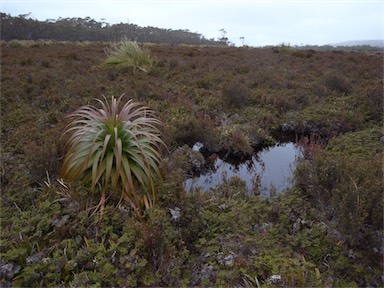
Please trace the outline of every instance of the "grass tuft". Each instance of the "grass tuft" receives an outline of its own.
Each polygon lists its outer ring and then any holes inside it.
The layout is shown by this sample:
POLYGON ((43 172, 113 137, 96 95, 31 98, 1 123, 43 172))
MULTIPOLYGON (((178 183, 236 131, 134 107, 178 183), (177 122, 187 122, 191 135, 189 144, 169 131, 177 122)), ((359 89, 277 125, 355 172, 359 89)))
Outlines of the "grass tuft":
POLYGON ((113 44, 111 48, 106 51, 108 56, 106 60, 102 63, 102 67, 114 66, 119 67, 128 67, 133 68, 133 73, 135 74, 137 69, 146 73, 150 71, 154 63, 154 60, 149 51, 149 50, 140 47, 136 41, 123 40, 123 41, 113 44))

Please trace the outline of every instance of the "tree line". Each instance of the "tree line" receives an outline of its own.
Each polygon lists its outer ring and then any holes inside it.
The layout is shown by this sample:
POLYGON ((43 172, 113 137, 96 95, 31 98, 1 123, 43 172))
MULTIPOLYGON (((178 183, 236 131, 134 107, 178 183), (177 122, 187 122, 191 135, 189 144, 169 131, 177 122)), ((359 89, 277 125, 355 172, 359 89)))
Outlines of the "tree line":
POLYGON ((192 32, 185 29, 176 30, 153 27, 141 27, 135 24, 126 23, 122 23, 110 25, 109 23, 103 21, 99 22, 89 17, 83 18, 74 17, 68 18, 48 19, 44 21, 40 21, 29 17, 30 13, 16 16, 0 12, 1 20, 0 26, 1 40, 9 41, 14 39, 21 40, 36 40, 47 39, 61 41, 118 41, 124 38, 140 42, 180 44, 207 45, 226 45, 222 41, 206 38, 201 34, 192 32))

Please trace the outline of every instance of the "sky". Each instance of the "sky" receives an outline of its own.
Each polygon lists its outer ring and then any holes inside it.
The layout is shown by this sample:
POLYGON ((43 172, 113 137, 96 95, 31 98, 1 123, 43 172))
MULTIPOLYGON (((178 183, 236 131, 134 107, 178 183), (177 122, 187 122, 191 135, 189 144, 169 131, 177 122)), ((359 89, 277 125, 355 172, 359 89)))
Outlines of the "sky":
POLYGON ((278 1, 238 0, 204 0, 171 0, 167 1, 159 0, 154 1, 146 0, 135 1, 129 0, 92 0, 59 0, 0 0, 0 11, 15 16, 31 13, 29 17, 40 20, 77 17, 84 18, 88 16, 97 21, 103 19, 110 24, 121 23, 127 23, 136 24, 143 27, 150 26, 169 29, 185 29, 202 34, 208 39, 221 37, 221 29, 225 29, 227 38, 238 46, 244 44, 252 46, 279 45, 283 43, 293 45, 319 45, 330 44, 353 40, 384 40, 384 0, 364 0, 360 1, 348 0, 282 0, 278 1))

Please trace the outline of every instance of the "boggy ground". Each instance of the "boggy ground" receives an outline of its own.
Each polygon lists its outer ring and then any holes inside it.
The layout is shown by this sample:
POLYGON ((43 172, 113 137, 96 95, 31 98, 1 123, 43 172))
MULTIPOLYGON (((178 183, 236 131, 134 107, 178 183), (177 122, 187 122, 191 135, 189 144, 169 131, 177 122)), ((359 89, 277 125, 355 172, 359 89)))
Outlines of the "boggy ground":
POLYGON ((382 286, 382 219, 383 109, 382 54, 304 51, 284 46, 269 48, 241 48, 152 45, 148 47, 156 59, 156 66, 147 74, 126 69, 100 68, 99 64, 105 59, 105 43, 87 44, 36 42, 29 46, 1 43, 1 260, 0 273, 2 286, 205 286, 220 285, 242 287, 275 286, 382 286), (97 215, 92 213, 99 200, 98 195, 90 195, 80 183, 59 184, 56 180, 64 151, 64 139, 59 137, 69 121, 66 116, 81 106, 101 97, 124 94, 155 109, 164 123, 165 141, 171 149, 164 153, 163 180, 159 181, 156 208, 139 222, 127 205, 108 198, 104 220, 97 234, 97 215), (285 194, 269 199, 247 194, 242 179, 230 179, 220 186, 205 193, 184 193, 182 183, 186 176, 196 169, 196 155, 185 144, 204 143, 206 157, 213 153, 228 153, 237 157, 246 157, 256 146, 274 143, 275 131, 309 136, 299 141, 305 154, 296 172, 294 187, 285 194))

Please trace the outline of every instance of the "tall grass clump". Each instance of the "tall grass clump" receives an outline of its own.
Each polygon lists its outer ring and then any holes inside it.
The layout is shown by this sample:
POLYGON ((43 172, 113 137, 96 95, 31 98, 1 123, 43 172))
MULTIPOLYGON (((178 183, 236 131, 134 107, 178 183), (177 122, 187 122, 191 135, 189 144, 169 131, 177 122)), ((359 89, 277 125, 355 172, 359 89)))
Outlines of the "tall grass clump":
POLYGON ((149 50, 140 47, 136 41, 130 41, 126 39, 113 45, 110 49, 106 50, 107 58, 102 64, 103 67, 113 66, 120 67, 128 67, 133 68, 134 75, 138 69, 139 70, 148 73, 152 67, 154 63, 154 59, 151 55, 149 50))
POLYGON ((160 176, 159 167, 161 160, 160 149, 165 146, 160 137, 161 133, 159 129, 162 123, 155 115, 154 111, 131 100, 122 105, 123 94, 118 99, 112 97, 110 104, 104 96, 104 101, 96 99, 101 105, 100 109, 91 105, 83 106, 70 116, 74 118, 64 133, 72 133, 67 142, 67 152, 62 165, 61 175, 64 180, 71 181, 81 180, 86 184, 90 185, 91 191, 101 193, 101 198, 99 206, 100 212, 100 220, 103 213, 106 193, 118 193, 120 197, 128 202, 138 215, 142 215, 142 211, 154 206, 155 191, 154 182, 156 178, 160 176))

